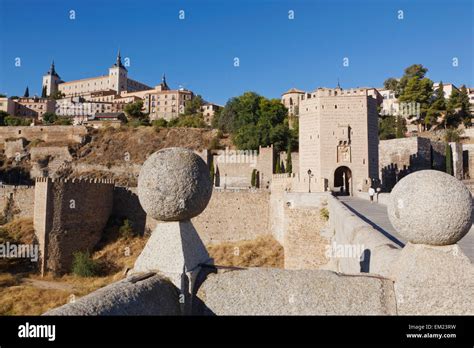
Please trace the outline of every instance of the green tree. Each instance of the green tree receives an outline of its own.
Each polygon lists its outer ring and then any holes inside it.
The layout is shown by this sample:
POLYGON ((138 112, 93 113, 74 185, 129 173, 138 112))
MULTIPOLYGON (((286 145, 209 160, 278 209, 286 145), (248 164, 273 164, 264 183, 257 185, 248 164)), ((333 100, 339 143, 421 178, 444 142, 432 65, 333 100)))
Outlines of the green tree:
POLYGON ((392 116, 388 115, 390 116, 379 117, 379 139, 381 140, 385 140, 392 139, 396 138, 396 127, 397 129, 396 121, 396 117, 392 116))
POLYGON ((57 91, 53 93, 48 97, 51 99, 56 100, 61 99, 65 97, 65 94, 60 91, 57 91))
POLYGON ((128 119, 131 120, 136 119, 141 120, 146 118, 146 114, 142 112, 143 106, 143 101, 140 100, 133 103, 128 104, 124 107, 124 111, 128 119))
POLYGON ((407 81, 405 86, 402 91, 398 99, 401 102, 407 103, 411 103, 412 106, 420 109, 420 115, 408 115, 408 117, 412 119, 415 124, 424 124, 425 118, 430 107, 433 93, 432 87, 433 83, 430 79, 423 77, 425 73, 417 75, 407 78, 405 75, 402 80, 407 81))
POLYGON ((401 116, 397 116, 396 119, 396 135, 395 133, 396 138, 404 138, 407 131, 406 122, 405 118, 404 118, 401 116))
POLYGON ((393 78, 389 78, 384 81, 384 88, 390 90, 391 90, 396 92, 398 90, 398 86, 399 82, 397 79, 393 78))
POLYGON ((460 91, 459 100, 460 108, 459 113, 459 117, 462 121, 463 123, 466 127, 470 127, 471 125, 471 117, 472 119, 471 107, 468 90, 467 89, 465 85, 462 85, 460 91))
POLYGON ((288 144, 287 150, 286 163, 286 173, 292 173, 292 159, 291 144, 288 144))
POLYGON ((252 187, 256 187, 257 183, 256 174, 257 174, 257 170, 255 169, 253 169, 251 175, 251 185, 252 187))
POLYGON ((24 93, 24 97, 27 98, 29 97, 29 87, 27 86, 24 93))
POLYGON ((235 145, 240 149, 256 150, 261 146, 268 146, 273 144, 276 152, 285 151, 289 141, 293 141, 295 133, 290 131, 288 124, 287 114, 288 110, 276 99, 267 99, 253 92, 247 92, 240 96, 230 99, 220 113, 215 118, 214 126, 217 126, 220 130, 231 133, 232 139, 235 145))
POLYGON ((43 124, 53 124, 57 121, 58 117, 55 113, 49 112, 47 112, 43 114, 42 120, 43 124))
POLYGON ((445 149, 446 167, 446 173, 453 175, 453 169, 452 154, 452 150, 450 145, 448 144, 450 143, 446 143, 445 149))
POLYGON ((5 118, 11 116, 5 111, 1 110, 0 113, 0 126, 4 126, 5 124, 5 118))
POLYGON ((193 98, 190 101, 186 102, 184 113, 184 115, 193 115, 201 113, 201 108, 204 104, 204 102, 203 98, 199 95, 198 95, 193 98))
POLYGON ((280 174, 281 172, 280 160, 279 157, 277 157, 276 162, 275 168, 275 172, 276 174, 280 174))
POLYGON ((44 98, 48 97, 47 96, 47 91, 46 86, 43 86, 42 91, 41 97, 44 98))
POLYGON ((444 86, 441 80, 438 86, 434 93, 434 98, 428 110, 424 119, 425 127, 427 130, 438 125, 438 119, 443 117, 443 122, 445 125, 446 117, 446 102, 444 94, 444 86))

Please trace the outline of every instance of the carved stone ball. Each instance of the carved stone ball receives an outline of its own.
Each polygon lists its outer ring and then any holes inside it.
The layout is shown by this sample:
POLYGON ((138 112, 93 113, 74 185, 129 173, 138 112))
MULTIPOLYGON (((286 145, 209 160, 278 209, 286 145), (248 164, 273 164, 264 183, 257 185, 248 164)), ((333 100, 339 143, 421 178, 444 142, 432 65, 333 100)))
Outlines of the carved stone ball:
POLYGON ((388 216, 393 226, 400 235, 413 244, 443 245, 453 245, 466 235, 472 225, 472 198, 470 192, 464 184, 452 176, 439 171, 429 170, 424 170, 412 173, 400 180, 391 192, 388 207, 388 216))
POLYGON ((141 169, 138 180, 138 197, 143 208, 153 219, 164 221, 177 221, 190 219, 200 214, 206 207, 212 195, 212 186, 208 166, 198 155, 187 149, 174 147, 161 150, 154 153, 146 160, 141 169))

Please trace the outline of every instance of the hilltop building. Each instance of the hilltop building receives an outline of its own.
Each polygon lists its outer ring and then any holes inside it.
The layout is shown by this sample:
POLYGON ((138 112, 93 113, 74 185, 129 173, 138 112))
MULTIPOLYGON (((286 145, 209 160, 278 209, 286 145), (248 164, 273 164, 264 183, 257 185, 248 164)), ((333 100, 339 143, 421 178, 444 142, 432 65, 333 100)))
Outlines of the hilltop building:
POLYGON ((108 92, 110 95, 115 94, 120 95, 122 91, 131 92, 152 89, 145 84, 134 80, 128 77, 128 71, 122 62, 120 50, 117 55, 116 61, 109 69, 108 75, 77 80, 70 81, 66 82, 62 80, 56 71, 54 61, 53 61, 49 70, 43 77, 43 91, 45 91, 46 96, 50 96, 58 91, 62 93, 67 97, 80 96, 87 99, 99 92, 108 92))
POLYGON ((153 89, 144 93, 144 111, 150 115, 150 120, 156 120, 162 118, 168 121, 179 116, 180 114, 184 114, 186 103, 194 98, 194 92, 182 88, 178 89, 170 89, 166 81, 166 76, 163 74, 162 82, 153 89))

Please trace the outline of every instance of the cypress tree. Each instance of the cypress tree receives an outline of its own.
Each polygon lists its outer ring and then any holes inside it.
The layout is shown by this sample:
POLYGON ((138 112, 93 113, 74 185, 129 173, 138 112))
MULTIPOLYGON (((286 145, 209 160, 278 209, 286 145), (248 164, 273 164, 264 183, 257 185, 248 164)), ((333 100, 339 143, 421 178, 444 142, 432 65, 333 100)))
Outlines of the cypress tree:
POLYGON ((280 161, 281 160, 277 159, 276 164, 275 173, 277 174, 281 173, 280 161))
POLYGON ((46 98, 47 96, 46 86, 43 86, 42 90, 42 94, 41 96, 42 98, 46 98))
POLYGON ((289 143, 288 146, 287 150, 286 165, 286 173, 292 173, 292 162, 291 151, 291 147, 289 143))
POLYGON ((453 175, 453 171, 452 154, 452 150, 450 145, 448 144, 450 143, 446 143, 445 151, 446 163, 446 173, 453 175))
POLYGON ((252 187, 256 187, 257 184, 256 179, 256 169, 253 169, 251 176, 251 185, 252 187))
POLYGON ((214 162, 214 161, 212 157, 210 164, 210 177, 212 185, 214 186, 215 173, 214 162))
POLYGON ((29 97, 29 90, 28 86, 27 86, 24 93, 24 97, 27 98, 29 97))

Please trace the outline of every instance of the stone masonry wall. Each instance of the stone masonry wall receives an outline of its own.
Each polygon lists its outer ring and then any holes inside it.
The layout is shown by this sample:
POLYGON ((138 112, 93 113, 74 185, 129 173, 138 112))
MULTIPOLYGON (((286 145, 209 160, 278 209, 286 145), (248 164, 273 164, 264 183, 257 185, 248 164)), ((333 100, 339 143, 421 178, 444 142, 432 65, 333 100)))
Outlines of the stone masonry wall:
POLYGON ((0 188, 0 193, 1 197, 0 202, 0 213, 3 214, 9 203, 13 205, 9 208, 14 212, 15 217, 33 217, 34 201, 34 187, 30 186, 20 186, 2 185, 0 188))
POLYGON ((100 239, 104 228, 112 210, 114 184, 105 182, 56 180, 47 178, 38 178, 35 187, 34 227, 42 253, 42 273, 50 271, 57 275, 70 271, 73 259, 73 252, 91 250, 100 239))
MULTIPOLYGON (((254 239, 260 235, 271 234, 268 223, 269 205, 269 199, 270 193, 265 190, 215 190, 208 205, 204 211, 199 215, 191 220, 199 235, 205 244, 254 239)), ((147 217, 146 229, 153 231, 157 224, 155 220, 147 217)))
POLYGON ((82 142, 87 133, 87 130, 85 126, 20 126, 16 127, 0 127, 0 142, 3 142, 7 139, 13 139, 24 138, 29 141, 36 139, 40 139, 47 142, 51 142, 58 141, 62 142, 66 140, 79 143, 82 142))

